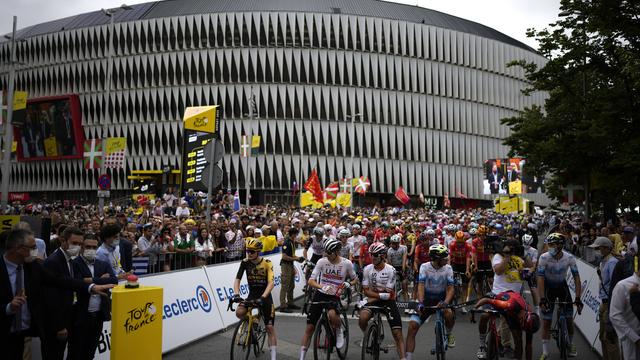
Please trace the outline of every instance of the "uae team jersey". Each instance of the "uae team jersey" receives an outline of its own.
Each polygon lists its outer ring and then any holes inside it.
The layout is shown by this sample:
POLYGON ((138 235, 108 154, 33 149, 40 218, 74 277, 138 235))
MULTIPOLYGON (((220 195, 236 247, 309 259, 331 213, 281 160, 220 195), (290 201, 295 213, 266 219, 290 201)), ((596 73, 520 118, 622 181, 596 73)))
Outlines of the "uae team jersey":
POLYGON ((557 259, 548 252, 545 253, 540 256, 537 268, 537 276, 544 277, 545 283, 545 287, 552 288, 558 288, 566 286, 566 274, 569 269, 574 277, 579 274, 575 259, 570 253, 563 251, 561 259, 557 259))
POLYGON ((399 245, 398 249, 394 249, 390 246, 387 253, 387 263, 394 267, 402 267, 404 255, 407 253, 407 249, 405 245, 399 245))
MULTIPOLYGON (((311 276, 320 286, 330 285, 336 288, 343 284, 347 278, 352 279, 356 277, 351 261, 341 258, 337 264, 332 264, 326 257, 320 259, 313 270, 311 276)), ((321 288, 316 291, 324 293, 321 288)), ((325 294, 328 295, 335 295, 333 294, 325 294)))
POLYGON ((452 267, 448 264, 438 269, 434 268, 430 261, 421 265, 419 271, 418 283, 424 284, 425 292, 425 300, 436 300, 441 301, 446 298, 446 291, 448 286, 454 286, 454 280, 452 267))
POLYGON ((320 240, 318 241, 316 236, 314 236, 309 239, 308 240, 305 247, 307 249, 311 248, 312 250, 312 254, 315 255, 322 256, 324 251, 324 246, 323 246, 325 238, 324 237, 320 240))
MULTIPOLYGON (((365 267, 363 274, 362 286, 367 287, 377 293, 392 291, 395 289, 395 269, 391 265, 387 264, 380 270, 375 269, 375 265, 371 264, 365 267)), ((377 299, 370 298, 369 301, 373 301, 377 299)))

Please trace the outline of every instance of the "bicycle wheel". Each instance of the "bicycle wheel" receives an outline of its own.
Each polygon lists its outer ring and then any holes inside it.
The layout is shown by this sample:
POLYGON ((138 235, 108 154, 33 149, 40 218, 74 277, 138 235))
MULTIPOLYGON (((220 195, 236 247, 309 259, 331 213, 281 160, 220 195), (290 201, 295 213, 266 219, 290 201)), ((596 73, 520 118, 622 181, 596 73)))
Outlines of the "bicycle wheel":
POLYGON ((262 325, 254 323, 252 334, 253 341, 254 347, 254 354, 258 359, 264 352, 264 347, 267 336, 266 329, 262 325))
POLYGON ((333 346, 333 336, 327 318, 321 317, 318 321, 315 328, 313 338, 314 360, 325 359, 329 360, 330 359, 333 346))
POLYGON ((230 360, 248 359, 251 352, 251 333, 248 326, 248 321, 243 320, 236 326, 234 334, 232 338, 230 356, 230 360))
POLYGON ((568 350, 569 345, 568 336, 568 331, 566 321, 563 317, 559 321, 559 332, 558 341, 560 352, 560 359, 567 360, 568 356, 568 350))
POLYGON ((347 315, 346 311, 342 311, 341 321, 344 337, 344 346, 341 348, 336 348, 336 351, 340 359, 342 360, 346 359, 347 354, 349 345, 349 329, 347 315))
POLYGON ((436 340, 436 344, 435 348, 436 352, 436 359, 441 360, 445 360, 446 355, 445 344, 445 338, 444 329, 442 323, 438 322, 435 327, 436 340))
POLYGON ((367 327, 364 338, 363 338, 361 359, 364 360, 372 359, 373 360, 378 360, 379 358, 380 345, 378 341, 378 327, 376 323, 372 321, 367 327))
POLYGON ((487 358, 489 360, 499 360, 499 346, 498 342, 499 340, 494 331, 490 329, 487 334, 486 340, 487 358))

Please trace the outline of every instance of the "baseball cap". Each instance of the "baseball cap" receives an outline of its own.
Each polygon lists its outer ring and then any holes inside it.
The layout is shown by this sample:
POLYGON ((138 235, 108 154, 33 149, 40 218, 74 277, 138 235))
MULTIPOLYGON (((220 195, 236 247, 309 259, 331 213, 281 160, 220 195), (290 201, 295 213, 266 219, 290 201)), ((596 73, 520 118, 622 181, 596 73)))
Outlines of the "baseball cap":
POLYGON ((602 246, 608 247, 609 248, 613 248, 613 246, 612 242, 608 238, 600 236, 601 237, 597 237, 593 244, 589 245, 589 247, 594 248, 598 248, 602 246))
POLYGON ((635 231, 633 227, 631 226, 626 226, 623 228, 623 232, 626 233, 634 233, 635 231))

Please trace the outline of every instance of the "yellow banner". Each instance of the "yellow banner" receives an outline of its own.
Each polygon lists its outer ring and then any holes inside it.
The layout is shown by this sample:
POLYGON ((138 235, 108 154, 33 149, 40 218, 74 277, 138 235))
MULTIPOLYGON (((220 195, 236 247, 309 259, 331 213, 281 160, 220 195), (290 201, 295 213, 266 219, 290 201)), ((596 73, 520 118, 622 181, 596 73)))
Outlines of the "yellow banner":
POLYGON ((14 93, 13 106, 13 111, 26 109, 27 101, 27 92, 23 91, 15 91, 14 93))
POLYGON ((17 151, 17 141, 12 141, 12 145, 11 152, 13 153, 17 151))
POLYGON ((351 194, 347 193, 338 193, 336 200, 335 199, 336 204, 341 206, 342 207, 352 207, 351 203, 352 197, 351 199, 351 194))
POLYGON ((119 285, 112 290, 112 314, 111 359, 141 359, 160 360, 162 356, 162 335, 163 289, 159 287, 143 286, 129 290, 124 285, 119 285))
POLYGON ((18 215, 0 215, 0 233, 10 230, 20 222, 20 216, 18 215))
POLYGON ((106 155, 107 155, 120 151, 126 150, 126 138, 124 137, 114 137, 112 138, 108 138, 106 142, 106 155))
POLYGON ((522 183, 520 180, 517 180, 509 182, 509 194, 512 195, 518 195, 522 193, 522 183))
POLYGON ((259 148, 260 146, 261 136, 257 135, 253 135, 252 138, 252 143, 251 145, 252 149, 255 148, 259 148))
POLYGON ((309 192, 303 192, 301 195, 300 206, 302 207, 306 207, 310 206, 314 208, 320 208, 324 205, 322 203, 318 202, 315 201, 313 196, 314 195, 309 192))
POLYGON ((57 146, 57 142, 55 137, 51 136, 53 137, 46 138, 44 141, 45 149, 45 155, 48 157, 53 157, 58 156, 57 146))
POLYGON ((188 107, 185 111, 183 119, 184 123, 184 128, 186 129, 210 133, 215 133, 216 127, 216 118, 217 106, 202 106, 198 107, 188 107))

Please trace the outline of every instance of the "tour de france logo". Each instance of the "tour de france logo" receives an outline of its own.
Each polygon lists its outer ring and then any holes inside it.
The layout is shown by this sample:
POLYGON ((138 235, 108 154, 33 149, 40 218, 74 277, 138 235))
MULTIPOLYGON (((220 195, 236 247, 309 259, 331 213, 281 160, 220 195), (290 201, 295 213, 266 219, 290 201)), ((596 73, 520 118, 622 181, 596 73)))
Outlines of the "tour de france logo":
POLYGON ((131 334, 139 330, 144 327, 153 323, 158 317, 156 316, 157 310, 153 302, 147 302, 144 306, 131 309, 128 313, 128 316, 124 324, 126 334, 131 334))

